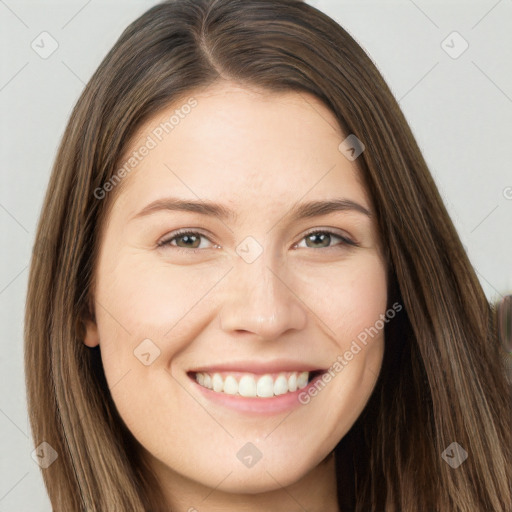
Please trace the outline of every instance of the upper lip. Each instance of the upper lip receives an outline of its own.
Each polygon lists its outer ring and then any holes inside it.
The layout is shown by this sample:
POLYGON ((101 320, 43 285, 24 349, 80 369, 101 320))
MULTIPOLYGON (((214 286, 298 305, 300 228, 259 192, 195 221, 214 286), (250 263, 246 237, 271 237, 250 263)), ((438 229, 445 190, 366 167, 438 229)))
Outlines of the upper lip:
POLYGON ((190 369, 188 373, 204 373, 227 372, 231 371, 236 372, 243 372, 247 373, 260 374, 298 371, 296 372, 324 370, 321 367, 312 365, 301 361, 285 360, 274 360, 270 361, 233 361, 216 364, 211 364, 203 366, 198 366, 190 369))

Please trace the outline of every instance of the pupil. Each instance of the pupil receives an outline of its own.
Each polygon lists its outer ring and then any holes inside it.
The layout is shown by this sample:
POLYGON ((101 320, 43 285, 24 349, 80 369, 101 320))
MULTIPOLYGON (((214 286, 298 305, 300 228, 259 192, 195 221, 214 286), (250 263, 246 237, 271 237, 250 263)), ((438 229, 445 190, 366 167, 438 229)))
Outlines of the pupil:
POLYGON ((197 240, 197 237, 188 235, 182 235, 182 239, 185 243, 185 245, 193 245, 194 241, 193 239, 196 238, 197 240), (192 242, 192 244, 191 244, 187 242, 192 242))
POLYGON ((323 238, 323 239, 328 241, 330 235, 324 233, 324 234, 319 233, 317 234, 313 234, 309 235, 310 240, 311 239, 318 238, 323 238))

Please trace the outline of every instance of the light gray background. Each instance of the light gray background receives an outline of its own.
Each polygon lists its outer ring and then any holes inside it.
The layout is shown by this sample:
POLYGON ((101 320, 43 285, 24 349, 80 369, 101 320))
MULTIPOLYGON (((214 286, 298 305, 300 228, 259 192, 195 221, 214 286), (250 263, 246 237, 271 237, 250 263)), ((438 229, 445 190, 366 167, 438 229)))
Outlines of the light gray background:
MULTIPOLYGON (((512 0, 435 1, 419 0, 376 1, 312 0, 313 4, 337 20, 367 51, 383 74, 400 104, 419 143, 489 299, 512 292, 512 140, 512 0), (457 58, 452 58, 444 48, 453 54, 461 52, 463 41, 449 34, 456 30, 470 46, 457 58)), ((0 234, 2 241, 2 263, 0 269, 1 361, 0 443, 1 447, 0 487, 0 512, 46 512, 51 510, 38 467, 30 456, 33 449, 26 411, 23 365, 23 314, 29 262, 36 223, 56 150, 70 112, 84 85, 126 25, 157 2, 152 1, 72 0, 57 2, 0 0, 0 77, 1 145, 0 234), (58 49, 45 60, 31 48, 32 41, 49 49, 49 40, 41 42, 40 34, 46 30, 58 43, 58 49)))

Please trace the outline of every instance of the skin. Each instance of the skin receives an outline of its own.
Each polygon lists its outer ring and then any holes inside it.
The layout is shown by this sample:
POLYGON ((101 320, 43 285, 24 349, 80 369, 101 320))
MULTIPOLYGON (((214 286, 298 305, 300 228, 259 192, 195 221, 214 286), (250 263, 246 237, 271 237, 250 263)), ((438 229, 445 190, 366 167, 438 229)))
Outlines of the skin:
MULTIPOLYGON (((105 374, 118 412, 143 449, 143 454, 158 477, 170 506, 174 511, 243 511, 279 510, 338 511, 333 449, 359 416, 374 387, 382 361, 384 342, 382 329, 309 403, 275 415, 249 414, 227 408, 205 398, 186 372, 192 368, 242 360, 265 362, 283 358, 298 360, 327 370, 366 327, 372 326, 386 310, 386 270, 374 217, 348 210, 292 221, 287 216, 295 203, 344 197, 372 210, 355 161, 348 160, 337 148, 344 138, 332 113, 312 95, 294 92, 274 93, 223 81, 192 95, 198 104, 123 180, 102 233, 94 284, 95 321, 87 321, 86 345, 100 345, 105 374), (209 199, 235 211, 236 219, 220 219, 194 212, 163 210, 136 218, 136 214, 153 201, 170 195, 187 200, 209 199), (249 235, 261 245, 262 254, 250 264, 236 253, 237 246, 249 235), (150 365, 145 366, 133 353, 144 339, 151 339, 161 352, 150 365), (262 458, 250 468, 241 463, 236 454, 249 441, 262 453, 262 458), (336 237, 305 236, 314 230, 329 229, 360 244, 352 247, 336 237), (182 227, 204 234, 196 242, 169 235, 182 227), (157 247, 158 241, 172 239, 172 245, 157 247)), ((140 147, 155 127, 185 103, 186 99, 169 107, 142 127, 127 153, 140 147)))

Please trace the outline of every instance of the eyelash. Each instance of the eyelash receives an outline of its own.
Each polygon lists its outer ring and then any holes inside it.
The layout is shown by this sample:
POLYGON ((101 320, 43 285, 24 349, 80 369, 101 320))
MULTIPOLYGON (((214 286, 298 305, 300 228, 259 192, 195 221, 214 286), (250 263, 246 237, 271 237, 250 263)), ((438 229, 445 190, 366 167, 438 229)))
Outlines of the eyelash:
MULTIPOLYGON (((172 241, 178 238, 188 235, 198 236, 205 238, 211 242, 208 237, 200 232, 188 230, 178 230, 177 232, 173 233, 171 238, 164 239, 157 244, 158 247, 164 247, 169 246, 180 252, 187 253, 196 253, 205 250, 205 249, 194 248, 190 249, 179 247, 171 244, 172 241)), ((340 246, 346 246, 359 247, 358 243, 346 237, 327 229, 323 230, 316 229, 305 234, 300 241, 301 241, 313 234, 327 234, 341 240, 340 246)), ((337 246, 330 246, 323 249, 333 249, 337 246)))

